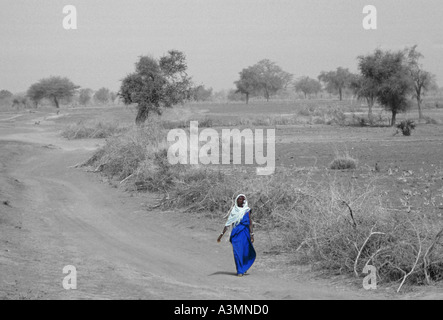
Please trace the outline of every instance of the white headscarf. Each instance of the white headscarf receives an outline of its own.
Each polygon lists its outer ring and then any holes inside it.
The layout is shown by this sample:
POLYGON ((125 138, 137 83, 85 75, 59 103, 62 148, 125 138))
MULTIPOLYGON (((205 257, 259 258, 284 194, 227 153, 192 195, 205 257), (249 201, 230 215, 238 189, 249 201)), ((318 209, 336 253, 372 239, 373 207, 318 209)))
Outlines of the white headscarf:
POLYGON ((247 200, 245 195, 241 194, 236 197, 234 205, 231 210, 229 214, 226 217, 229 215, 228 219, 225 225, 225 226, 229 227, 230 225, 234 224, 234 227, 238 225, 242 219, 245 213, 250 209, 248 206, 247 200), (243 207, 239 207, 238 208, 237 201, 239 197, 244 197, 245 199, 243 203, 243 207))

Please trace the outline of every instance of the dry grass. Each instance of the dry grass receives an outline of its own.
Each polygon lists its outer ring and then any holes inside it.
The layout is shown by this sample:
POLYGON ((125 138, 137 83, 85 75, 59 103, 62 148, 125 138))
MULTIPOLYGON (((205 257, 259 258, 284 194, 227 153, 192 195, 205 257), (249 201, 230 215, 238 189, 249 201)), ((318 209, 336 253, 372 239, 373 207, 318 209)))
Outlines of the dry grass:
POLYGON ((127 128, 121 125, 117 122, 103 122, 95 120, 87 121, 81 120, 73 124, 68 125, 62 132, 62 136, 70 140, 75 139, 98 139, 110 137, 110 136, 124 132, 127 128))
POLYGON ((329 167, 333 170, 345 170, 356 169, 358 162, 357 160, 350 156, 348 152, 346 152, 342 154, 339 154, 336 150, 336 155, 334 160, 331 163, 329 167))
MULTIPOLYGON (((379 189, 376 179, 371 179, 360 182, 347 179, 338 179, 332 171, 324 173, 317 183, 311 180, 311 171, 302 173, 281 168, 271 177, 255 176, 242 167, 170 165, 167 159, 166 131, 159 123, 151 122, 140 128, 132 128, 123 134, 109 138, 107 144, 85 163, 111 177, 117 178, 120 185, 132 190, 147 190, 160 192, 164 197, 159 206, 166 209, 184 210, 194 214, 208 215, 219 220, 227 211, 238 193, 245 193, 253 207, 255 221, 262 230, 278 230, 281 237, 278 248, 291 251, 299 262, 309 264, 330 274, 343 274, 360 278, 365 265, 374 265, 378 272, 378 283, 395 283, 399 292, 405 284, 429 284, 443 279, 443 223, 423 212, 405 212, 390 210, 382 205, 383 190, 379 189)), ((346 153, 341 157, 336 157, 337 168, 348 169, 356 167, 356 161, 346 153)))

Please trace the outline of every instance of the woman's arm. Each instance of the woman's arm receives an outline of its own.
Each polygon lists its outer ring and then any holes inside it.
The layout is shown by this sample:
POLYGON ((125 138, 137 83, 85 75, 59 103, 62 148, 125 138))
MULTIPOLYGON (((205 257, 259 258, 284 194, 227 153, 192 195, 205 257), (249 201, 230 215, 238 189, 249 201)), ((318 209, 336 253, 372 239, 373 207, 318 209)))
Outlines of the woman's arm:
POLYGON ((220 242, 223 236, 227 230, 227 229, 226 225, 223 230, 219 236, 217 240, 217 242, 220 242))

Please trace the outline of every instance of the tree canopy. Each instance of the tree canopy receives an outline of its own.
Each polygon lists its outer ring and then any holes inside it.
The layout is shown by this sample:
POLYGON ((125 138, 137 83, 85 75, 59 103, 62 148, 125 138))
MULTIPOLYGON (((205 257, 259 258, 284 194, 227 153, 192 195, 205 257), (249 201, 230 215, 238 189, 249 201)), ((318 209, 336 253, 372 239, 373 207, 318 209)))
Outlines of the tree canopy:
POLYGON ((318 76, 318 80, 324 83, 326 90, 330 93, 339 93, 340 102, 343 98, 343 90, 350 86, 353 76, 351 72, 347 69, 338 66, 337 70, 333 71, 326 72, 324 71, 318 76))
POLYGON ((396 52, 377 50, 372 54, 358 57, 359 61, 359 68, 364 81, 374 87, 377 101, 387 110, 392 111, 391 125, 395 125, 396 115, 407 110, 410 106, 408 97, 411 93, 413 88, 413 83, 410 76, 405 53, 401 51, 396 52))
POLYGON ((240 79, 233 83, 235 84, 237 88, 236 92, 238 93, 245 94, 246 98, 246 103, 247 105, 249 101, 249 97, 256 93, 258 90, 258 76, 255 69, 251 66, 242 70, 239 74, 240 75, 240 79))
POLYGON ((207 101, 211 99, 213 93, 213 89, 211 88, 206 89, 204 85, 199 85, 197 86, 192 88, 190 92, 191 99, 195 101, 207 101))
POLYGON ((171 107, 184 101, 189 98, 191 84, 191 80, 186 73, 187 67, 185 55, 181 51, 171 50, 166 55, 157 60, 149 56, 141 56, 135 66, 135 72, 125 77, 122 82, 119 94, 125 104, 137 104, 138 112, 136 118, 136 124, 142 124, 147 120, 150 113, 162 114, 162 109, 171 107))
POLYGON ((98 102, 103 104, 109 102, 110 98, 111 98, 111 94, 109 89, 103 87, 101 88, 95 92, 94 97, 94 99, 98 102))
POLYGON ((301 92, 304 94, 305 98, 309 95, 314 94, 316 94, 321 91, 322 87, 320 82, 316 80, 306 76, 299 78, 295 83, 294 88, 297 92, 301 92))
POLYGON ((248 103, 250 95, 257 95, 262 94, 268 102, 272 95, 275 95, 278 91, 287 87, 291 81, 293 76, 289 73, 282 70, 276 63, 265 58, 254 65, 244 69, 239 73, 240 79, 234 82, 237 88, 237 92, 239 92, 246 95, 246 103, 248 103))
POLYGON ((42 99, 46 98, 52 100, 57 108, 59 108, 59 100, 64 99, 71 98, 79 87, 73 83, 66 77, 51 76, 51 77, 43 79, 32 85, 30 87, 27 92, 27 96, 37 105, 42 99))
POLYGON ((13 95, 10 91, 6 90, 1 90, 0 93, 0 100, 4 99, 8 99, 13 97, 13 95))
POLYGON ((82 105, 86 105, 91 99, 91 95, 93 91, 92 89, 86 88, 82 88, 84 89, 80 89, 79 94, 79 103, 82 105))
MULTIPOLYGON (((372 109, 376 100, 378 89, 378 85, 376 81, 370 77, 366 77, 360 74, 358 75, 353 75, 350 85, 351 90, 353 91, 355 96, 359 99, 365 99, 368 105, 369 110, 368 111, 368 116, 371 121, 372 119, 372 109)), ((359 69, 361 64, 365 62, 364 60, 359 60, 359 69)))

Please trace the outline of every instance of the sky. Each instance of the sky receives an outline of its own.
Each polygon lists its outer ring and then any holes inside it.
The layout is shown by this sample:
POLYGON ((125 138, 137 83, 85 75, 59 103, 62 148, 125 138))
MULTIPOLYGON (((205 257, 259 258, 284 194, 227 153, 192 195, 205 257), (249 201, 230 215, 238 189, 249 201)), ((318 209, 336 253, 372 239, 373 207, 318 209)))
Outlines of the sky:
POLYGON ((67 77, 81 87, 95 90, 105 87, 118 92, 122 79, 134 70, 134 65, 140 55, 150 55, 158 59, 172 49, 183 51, 187 56, 189 74, 196 83, 218 90, 233 88, 241 70, 263 59, 270 59, 296 78, 303 76, 317 77, 321 71, 329 71, 341 66, 357 72, 357 56, 371 53, 377 48, 389 50, 398 50, 417 44, 419 50, 424 56, 422 62, 425 69, 435 74, 439 85, 443 84, 443 1, 437 0, 196 0, 0 0, 0 90, 5 89, 15 93, 26 91, 30 85, 41 79, 52 75, 67 77), (377 30, 364 30, 362 22, 365 16, 363 9, 368 4, 377 8, 377 30), (66 30, 63 26, 64 15, 63 7, 72 4, 77 10, 77 30, 66 30))

